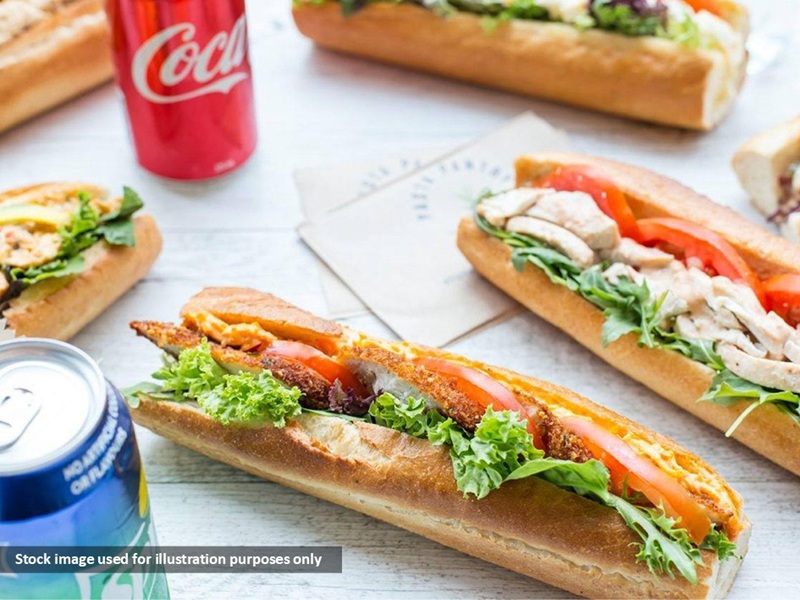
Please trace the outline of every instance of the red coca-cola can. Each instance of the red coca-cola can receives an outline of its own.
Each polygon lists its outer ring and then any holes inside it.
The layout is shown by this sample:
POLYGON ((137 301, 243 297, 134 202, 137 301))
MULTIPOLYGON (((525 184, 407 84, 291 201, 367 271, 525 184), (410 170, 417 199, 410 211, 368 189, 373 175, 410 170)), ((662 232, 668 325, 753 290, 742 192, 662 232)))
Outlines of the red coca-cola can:
POLYGON ((106 6, 112 30, 113 51, 118 83, 123 93, 131 132, 139 163, 153 173, 175 179, 188 180, 209 178, 232 171, 245 162, 256 146, 256 131, 251 67, 248 58, 245 0, 108 0, 106 6))

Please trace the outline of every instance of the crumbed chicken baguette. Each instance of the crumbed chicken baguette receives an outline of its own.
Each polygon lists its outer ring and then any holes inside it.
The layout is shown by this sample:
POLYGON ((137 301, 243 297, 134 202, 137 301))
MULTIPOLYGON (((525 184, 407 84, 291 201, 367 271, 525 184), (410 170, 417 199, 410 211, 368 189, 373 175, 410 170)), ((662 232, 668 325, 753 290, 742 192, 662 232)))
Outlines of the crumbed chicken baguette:
POLYGON ((677 444, 564 388, 443 351, 408 343, 385 341, 311 315, 271 295, 244 288, 209 288, 196 295, 183 307, 181 324, 142 321, 131 323, 134 330, 166 351, 165 366, 152 375, 159 383, 144 383, 126 390, 136 422, 183 445, 254 474, 393 523, 447 545, 581 595, 599 597, 722 597, 728 591, 746 549, 750 528, 739 497, 712 468, 677 444))
POLYGON ((136 193, 126 187, 123 197, 109 197, 106 191, 88 184, 54 183, 15 189, 0 194, 0 313, 7 327, 19 335, 68 339, 96 317, 147 273, 161 249, 161 238, 153 218, 147 215, 132 217, 143 205, 136 193))
POLYGON ((733 158, 733 166, 742 186, 749 194, 754 205, 772 222, 778 224, 783 236, 796 243, 800 243, 800 116, 763 132, 750 139, 739 148, 733 158))
POLYGON ((800 333, 796 328, 800 314, 800 249, 678 183, 645 170, 597 158, 574 154, 542 154, 517 159, 517 189, 481 199, 472 218, 464 218, 458 230, 458 246, 479 273, 537 314, 559 328, 618 369, 795 474, 800 474, 800 333))
POLYGON ((113 73, 110 51, 109 29, 102 0, 0 0, 0 132, 109 80, 113 73))
POLYGON ((636 0, 442 0, 427 2, 413 0, 365 2, 301 0, 293 4, 293 16, 299 31, 324 47, 470 82, 641 120, 692 129, 709 130, 725 117, 737 95, 745 75, 748 20, 745 8, 728 0, 655 0, 647 3, 636 0))

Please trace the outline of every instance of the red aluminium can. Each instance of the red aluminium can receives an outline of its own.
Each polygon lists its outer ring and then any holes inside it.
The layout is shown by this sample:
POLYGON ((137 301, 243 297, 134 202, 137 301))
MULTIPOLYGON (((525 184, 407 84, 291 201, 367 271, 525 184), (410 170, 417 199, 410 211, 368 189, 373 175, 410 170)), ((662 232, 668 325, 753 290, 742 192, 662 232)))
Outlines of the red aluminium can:
POLYGON ((106 6, 112 30, 113 51, 118 83, 124 95, 130 128, 139 164, 153 173, 174 179, 189 180, 209 178, 230 172, 245 162, 256 146, 256 130, 251 67, 248 58, 245 0, 108 0, 106 6))

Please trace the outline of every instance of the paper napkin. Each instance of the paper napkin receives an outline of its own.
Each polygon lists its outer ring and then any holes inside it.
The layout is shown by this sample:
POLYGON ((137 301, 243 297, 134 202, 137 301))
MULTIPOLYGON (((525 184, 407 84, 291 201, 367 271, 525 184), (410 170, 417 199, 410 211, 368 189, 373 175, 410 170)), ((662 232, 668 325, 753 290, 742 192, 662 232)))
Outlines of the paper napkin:
MULTIPOLYGON (((349 289, 399 336, 434 346, 444 345, 501 316, 515 305, 512 300, 477 275, 455 246, 456 228, 461 217, 470 214, 473 202, 483 192, 505 190, 514 186, 513 161, 518 156, 529 152, 563 150, 569 146, 565 135, 531 113, 525 113, 493 132, 448 154, 369 194, 316 216, 321 211, 318 203, 310 208, 311 219, 298 228, 299 234, 349 289)), ((340 183, 351 192, 357 176, 345 170, 340 183)), ((339 188, 338 182, 328 182, 327 191, 339 188)))

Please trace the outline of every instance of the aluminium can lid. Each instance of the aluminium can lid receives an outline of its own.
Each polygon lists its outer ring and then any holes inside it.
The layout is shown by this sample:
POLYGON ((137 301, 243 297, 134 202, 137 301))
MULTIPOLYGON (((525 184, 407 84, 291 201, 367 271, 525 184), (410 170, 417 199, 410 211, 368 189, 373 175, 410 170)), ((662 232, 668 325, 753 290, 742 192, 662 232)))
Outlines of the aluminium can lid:
POLYGON ((84 352, 68 344, 48 339, 23 338, 0 343, 0 477, 26 473, 66 456, 84 442, 101 418, 105 401, 105 380, 97 364, 84 352))

